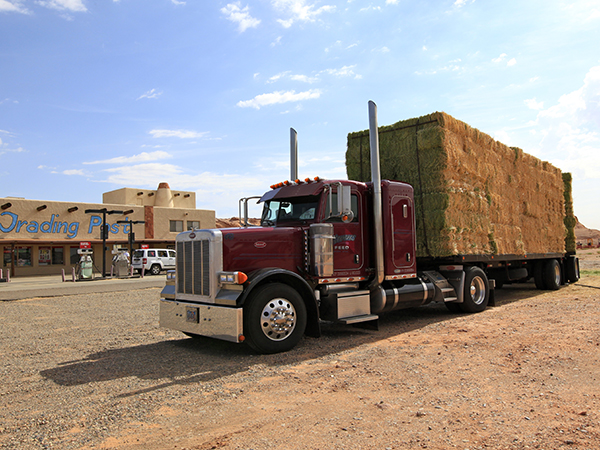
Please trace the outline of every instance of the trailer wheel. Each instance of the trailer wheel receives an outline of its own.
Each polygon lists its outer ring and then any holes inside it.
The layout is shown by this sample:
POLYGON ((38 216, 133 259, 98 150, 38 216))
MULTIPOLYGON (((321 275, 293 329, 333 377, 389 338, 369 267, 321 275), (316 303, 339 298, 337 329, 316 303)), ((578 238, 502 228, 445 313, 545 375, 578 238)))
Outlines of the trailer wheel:
POLYGON ((307 314, 305 305, 299 293, 288 285, 277 283, 272 283, 260 287, 250 296, 245 305, 244 322, 244 333, 247 343, 256 351, 260 353, 277 353, 290 350, 298 343, 305 331, 307 320, 307 314))
POLYGON ((476 313, 485 310, 489 301, 489 283, 486 274, 481 268, 472 266, 466 269, 465 273, 464 298, 463 303, 460 304, 462 311, 468 313, 476 313))
POLYGON ((560 265, 556 259, 552 259, 545 262, 543 268, 543 278, 544 284, 546 289, 551 290, 557 290, 561 287, 562 276, 561 269, 560 265))

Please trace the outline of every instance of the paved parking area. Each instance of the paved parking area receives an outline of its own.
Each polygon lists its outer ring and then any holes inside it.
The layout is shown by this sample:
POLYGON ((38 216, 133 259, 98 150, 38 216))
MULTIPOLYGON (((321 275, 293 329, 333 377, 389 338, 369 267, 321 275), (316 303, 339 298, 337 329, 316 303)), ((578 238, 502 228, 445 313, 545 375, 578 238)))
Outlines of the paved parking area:
POLYGON ((125 278, 95 278, 91 280, 73 282, 69 276, 63 282, 62 275, 27 277, 12 277, 10 282, 0 282, 0 301, 7 301, 41 297, 52 297, 66 295, 123 291, 129 290, 161 287, 165 285, 166 276, 164 273, 156 276, 152 276, 125 278))

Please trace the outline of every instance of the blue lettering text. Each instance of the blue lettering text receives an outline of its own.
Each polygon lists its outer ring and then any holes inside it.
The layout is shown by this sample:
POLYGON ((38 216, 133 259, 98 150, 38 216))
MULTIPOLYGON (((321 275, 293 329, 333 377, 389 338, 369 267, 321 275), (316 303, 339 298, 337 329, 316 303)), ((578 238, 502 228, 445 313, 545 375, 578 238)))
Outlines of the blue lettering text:
POLYGON ((7 216, 11 217, 11 221, 9 225, 7 227, 3 226, 1 222, 0 223, 0 231, 7 233, 11 232, 14 228, 16 224, 18 221, 18 216, 15 214, 11 212, 5 211, 0 214, 0 216, 7 216))

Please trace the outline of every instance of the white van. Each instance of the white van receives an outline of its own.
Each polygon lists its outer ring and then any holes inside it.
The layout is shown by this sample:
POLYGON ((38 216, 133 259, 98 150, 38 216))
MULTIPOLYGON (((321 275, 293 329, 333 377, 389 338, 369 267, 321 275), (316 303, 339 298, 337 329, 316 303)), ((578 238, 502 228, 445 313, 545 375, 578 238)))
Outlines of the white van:
POLYGON ((143 269, 144 273, 149 272, 153 275, 158 275, 162 270, 175 269, 176 254, 175 250, 165 249, 138 249, 133 252, 131 264, 133 268, 141 274, 143 269))

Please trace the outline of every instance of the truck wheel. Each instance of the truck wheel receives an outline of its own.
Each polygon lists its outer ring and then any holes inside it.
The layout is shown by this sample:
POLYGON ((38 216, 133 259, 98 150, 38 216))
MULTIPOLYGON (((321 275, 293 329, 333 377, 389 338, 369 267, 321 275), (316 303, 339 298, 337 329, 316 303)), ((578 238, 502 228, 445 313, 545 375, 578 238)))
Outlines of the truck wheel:
POLYGON ((561 269, 560 265, 556 259, 552 259, 545 262, 543 268, 543 275, 542 275, 545 287, 549 290, 557 290, 560 288, 562 279, 561 269))
POLYGON ((156 264, 153 264, 150 269, 150 273, 153 275, 159 275, 161 271, 161 269, 160 265, 156 264))
POLYGON ((489 301, 489 283, 485 273, 480 267, 468 267, 465 272, 464 298, 463 303, 460 304, 463 312, 470 313, 480 312, 486 309, 489 301))
POLYGON ((244 313, 244 333, 247 343, 256 351, 260 353, 276 353, 290 350, 297 344, 303 335, 306 327, 307 319, 306 307, 299 293, 288 285, 273 283, 259 287, 247 300, 244 313))

